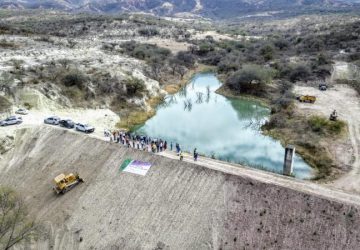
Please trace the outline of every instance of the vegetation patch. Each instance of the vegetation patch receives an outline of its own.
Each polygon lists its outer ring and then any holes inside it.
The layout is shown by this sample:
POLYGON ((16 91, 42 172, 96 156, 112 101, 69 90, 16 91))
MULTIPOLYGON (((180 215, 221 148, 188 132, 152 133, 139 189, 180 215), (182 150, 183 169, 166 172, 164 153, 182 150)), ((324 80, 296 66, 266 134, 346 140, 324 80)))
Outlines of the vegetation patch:
POLYGON ((0 112, 3 112, 8 110, 11 106, 11 102, 7 101, 9 100, 5 98, 6 97, 0 96, 0 112))
POLYGON ((146 89, 146 87, 144 81, 135 77, 130 77, 124 81, 126 87, 126 91, 128 96, 142 96, 142 95, 146 89))
POLYGON ((242 69, 239 70, 234 73, 227 79, 225 84, 232 90, 240 94, 251 94, 257 96, 262 96, 265 92, 265 87, 266 83, 270 83, 270 82, 275 74, 274 70, 261 67, 257 65, 244 65, 242 69))
POLYGON ((11 189, 6 187, 0 186, 0 249, 9 249, 13 247, 21 242, 25 241, 29 241, 33 239, 39 235, 39 228, 31 218, 29 218, 28 212, 26 206, 24 202, 18 195, 15 191, 11 189))
POLYGON ((346 134, 346 123, 342 121, 331 121, 327 118, 318 116, 314 116, 308 117, 298 114, 295 110, 294 104, 292 102, 285 107, 278 100, 274 102, 270 119, 263 127, 265 133, 281 141, 284 146, 290 144, 295 145, 297 151, 307 163, 317 170, 316 176, 312 179, 317 180, 329 179, 334 177, 338 174, 327 145, 329 145, 346 134))
POLYGON ((155 110, 147 111, 149 112, 138 110, 140 111, 136 111, 127 113, 123 113, 121 116, 121 120, 116 126, 119 128, 128 130, 138 125, 140 125, 155 115, 155 110))
POLYGON ((327 118, 318 116, 313 116, 309 118, 308 122, 313 132, 323 135, 338 135, 343 133, 346 127, 346 123, 340 120, 335 121, 331 121, 327 118))
POLYGON ((6 39, 2 39, 1 41, 0 39, 0 48, 7 49, 15 49, 19 47, 16 43, 7 41, 6 39))

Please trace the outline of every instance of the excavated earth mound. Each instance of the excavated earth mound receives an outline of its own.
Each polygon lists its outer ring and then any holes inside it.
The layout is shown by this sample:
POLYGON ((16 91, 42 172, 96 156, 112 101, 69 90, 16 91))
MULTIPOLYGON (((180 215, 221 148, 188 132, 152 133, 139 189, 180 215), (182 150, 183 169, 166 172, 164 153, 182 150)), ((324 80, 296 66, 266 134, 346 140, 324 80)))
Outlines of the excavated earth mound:
POLYGON ((32 245, 32 249, 358 249, 360 242, 360 223, 359 207, 356 202, 345 202, 283 187, 275 183, 263 183, 248 177, 233 175, 139 151, 68 131, 46 127, 36 127, 18 130, 15 139, 15 146, 0 162, 0 183, 14 188, 23 195, 31 213, 50 232, 45 238, 32 245), (64 195, 56 196, 52 190, 52 178, 63 172, 77 172, 84 178, 85 182, 64 195), (120 164, 127 158, 145 161, 154 164, 145 177, 138 175, 119 171, 120 164))

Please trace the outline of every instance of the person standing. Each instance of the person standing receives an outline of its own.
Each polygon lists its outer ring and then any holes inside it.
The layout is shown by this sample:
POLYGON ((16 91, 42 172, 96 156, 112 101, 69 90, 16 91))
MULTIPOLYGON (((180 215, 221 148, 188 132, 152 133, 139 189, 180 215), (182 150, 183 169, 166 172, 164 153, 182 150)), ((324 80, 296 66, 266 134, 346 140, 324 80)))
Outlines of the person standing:
POLYGON ((158 153, 160 149, 159 141, 157 139, 155 144, 156 146, 156 152, 158 153))
POLYGON ((172 152, 173 148, 173 143, 171 141, 170 145, 170 149, 172 152))
POLYGON ((198 148, 195 148, 193 153, 194 161, 197 161, 198 156, 197 149, 198 148))

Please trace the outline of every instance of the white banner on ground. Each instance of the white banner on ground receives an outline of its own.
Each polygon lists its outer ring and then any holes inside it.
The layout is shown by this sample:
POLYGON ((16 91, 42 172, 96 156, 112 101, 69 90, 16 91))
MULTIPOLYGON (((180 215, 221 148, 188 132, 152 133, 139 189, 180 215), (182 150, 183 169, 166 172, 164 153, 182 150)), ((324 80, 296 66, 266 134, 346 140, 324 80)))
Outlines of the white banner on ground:
POLYGON ((140 175, 145 176, 151 167, 151 163, 138 161, 137 160, 133 160, 122 170, 125 172, 127 172, 140 175))

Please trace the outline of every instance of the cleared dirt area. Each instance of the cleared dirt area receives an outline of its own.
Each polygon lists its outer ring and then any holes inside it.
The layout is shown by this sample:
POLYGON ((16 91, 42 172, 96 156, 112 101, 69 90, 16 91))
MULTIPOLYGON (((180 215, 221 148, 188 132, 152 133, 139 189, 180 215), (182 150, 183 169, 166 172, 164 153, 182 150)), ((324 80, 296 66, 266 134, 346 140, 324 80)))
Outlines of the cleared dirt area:
POLYGON ((351 166, 351 170, 349 172, 333 183, 328 184, 348 191, 360 193, 360 164, 359 159, 360 141, 360 103, 358 94, 355 90, 345 85, 336 85, 324 92, 312 87, 296 86, 295 91, 296 94, 303 95, 307 94, 317 96, 317 101, 313 104, 301 103, 297 103, 300 112, 307 115, 322 115, 328 117, 333 110, 337 110, 340 119, 346 121, 348 125, 349 135, 350 136, 349 143, 345 144, 339 144, 334 142, 332 146, 332 152, 339 163, 351 166))
POLYGON ((14 187, 23 195, 32 215, 48 229, 50 233, 36 244, 31 245, 33 249, 289 249, 356 249, 360 243, 360 213, 360 198, 311 183, 260 171, 233 166, 218 162, 203 160, 201 166, 135 150, 129 149, 97 139, 63 130, 41 126, 18 130, 15 139, 15 148, 6 154, 4 159, 0 161, 0 183, 14 187), (56 196, 51 189, 52 178, 60 173, 77 171, 86 182, 62 196, 56 196), (150 162, 153 166, 145 177, 119 171, 122 161, 128 158, 150 162))

